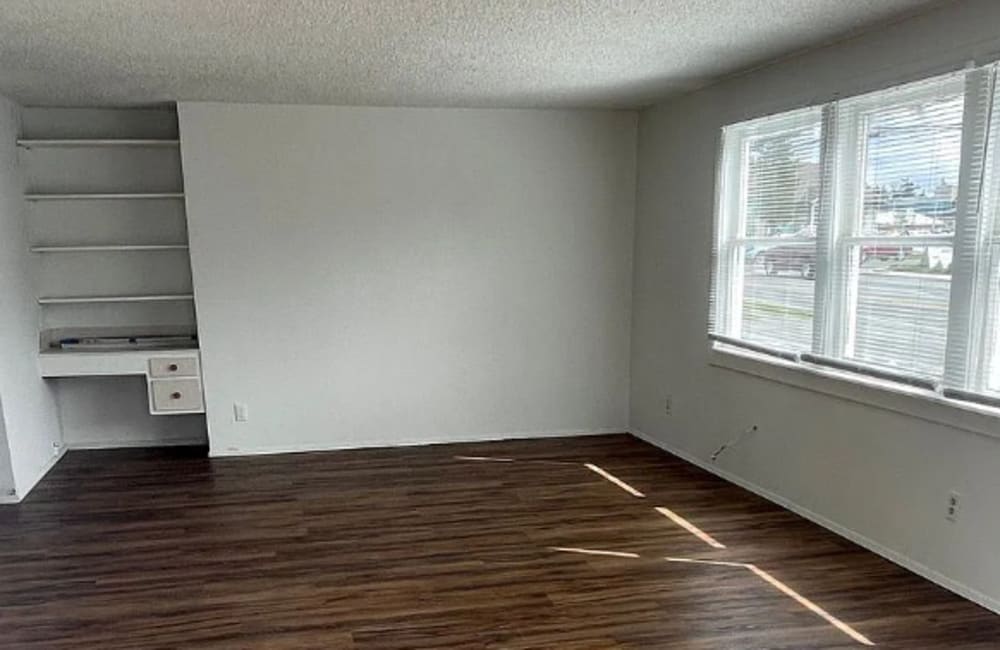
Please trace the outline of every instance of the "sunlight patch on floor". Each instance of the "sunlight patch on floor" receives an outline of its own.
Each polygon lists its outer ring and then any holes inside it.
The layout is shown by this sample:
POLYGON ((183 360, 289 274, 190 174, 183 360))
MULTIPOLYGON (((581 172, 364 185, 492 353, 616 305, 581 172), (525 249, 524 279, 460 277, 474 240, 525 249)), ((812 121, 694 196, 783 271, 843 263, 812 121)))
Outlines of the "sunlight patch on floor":
POLYGON ((629 552, 609 551, 605 550, 570 547, 550 547, 550 550, 559 552, 601 556, 619 557, 624 558, 636 559, 640 557, 638 554, 629 552))
MULTIPOLYGON (((832 626, 858 643, 868 646, 875 646, 873 642, 850 626, 829 613, 766 571, 753 564, 721 560, 673 557, 665 557, 666 562, 681 563, 740 569, 748 571, 784 595, 794 600, 801 606, 818 616, 832 626)), ((725 545, 680 515, 666 507, 654 507, 655 510, 714 549, 727 549, 725 545)), ((583 555, 633 559, 641 559, 638 553, 576 547, 548 547, 550 551, 583 555)), ((585 462, 583 466, 634 497, 645 498, 645 494, 597 465, 585 462)), ((454 460, 465 461, 508 463, 516 462, 514 458, 486 456, 454 456, 454 460)), ((558 461, 534 461, 562 463, 558 461)))
POLYGON ((753 564, 688 558, 666 557, 667 562, 697 564, 741 568, 749 571, 779 591, 824 620, 829 624, 862 645, 871 646, 876 644, 846 623, 835 617, 819 606, 803 596, 768 572, 753 564))
POLYGON ((656 507, 655 510, 670 519, 675 523, 697 537, 710 546, 717 549, 724 549, 727 547, 716 540, 711 536, 684 518, 667 508, 663 507, 656 507))
POLYGON ((644 493, 638 490, 600 467, 590 463, 586 463, 585 467, 601 476, 608 481, 634 496, 641 498, 645 497, 644 493))

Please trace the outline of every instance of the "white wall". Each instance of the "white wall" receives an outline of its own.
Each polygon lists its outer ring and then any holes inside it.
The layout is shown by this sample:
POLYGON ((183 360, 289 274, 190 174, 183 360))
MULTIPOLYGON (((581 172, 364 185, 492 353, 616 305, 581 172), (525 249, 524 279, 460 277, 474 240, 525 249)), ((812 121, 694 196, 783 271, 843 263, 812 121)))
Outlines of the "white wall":
POLYGON ((623 430, 627 422, 628 362, 636 114, 625 112, 589 112, 264 106, 182 103, 179 112, 192 260, 207 401, 211 454, 403 444, 549 433, 623 430), (249 423, 233 423, 233 402, 249 405, 249 423))
POLYGON ((0 395, 0 503, 15 502, 18 500, 17 492, 14 481, 13 470, 11 463, 4 419, 2 399, 2 395, 0 395))
MULTIPOLYGON (((23 195, 24 181, 18 162, 16 142, 20 126, 20 110, 18 106, 0 96, 0 399, 14 486, 20 496, 26 494, 42 476, 58 453, 55 445, 61 441, 61 435, 56 406, 51 388, 40 378, 36 360, 39 313, 35 293, 30 281, 30 257, 26 232, 23 195)), ((0 457, 0 477, 3 476, 3 461, 0 457)))
MULTIPOLYGON (((1000 51, 1000 4, 987 0, 949 4, 927 15, 727 81, 647 111, 640 116, 632 355, 631 428, 660 444, 704 464, 716 447, 751 424, 759 424, 760 432, 722 457, 717 466, 735 480, 757 489, 994 608, 1000 608, 1000 439, 930 422, 922 405, 897 399, 897 410, 921 411, 914 417, 710 365, 707 330, 715 170, 721 126, 741 119, 890 84, 962 65, 968 59, 1000 51), (963 494, 962 515, 956 524, 944 520, 945 502, 952 488, 963 494), (664 397, 673 395, 673 416, 664 415, 664 397)), ((1000 434, 999 420, 978 418, 973 428, 1000 434)))

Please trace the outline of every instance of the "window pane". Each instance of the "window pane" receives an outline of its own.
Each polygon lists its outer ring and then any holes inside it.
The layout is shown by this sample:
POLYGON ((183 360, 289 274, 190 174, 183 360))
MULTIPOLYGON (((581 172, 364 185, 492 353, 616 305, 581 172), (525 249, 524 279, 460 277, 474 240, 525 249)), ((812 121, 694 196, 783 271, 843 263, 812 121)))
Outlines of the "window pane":
POLYGON ((720 179, 719 225, 715 244, 717 307, 712 331, 783 351, 806 351, 945 383, 952 388, 1000 396, 1000 204, 1000 84, 995 84, 998 66, 994 65, 726 127, 720 179), (822 331, 814 327, 815 300, 824 317, 822 331), (953 265, 958 293, 952 296, 953 265), (963 161, 963 143, 971 148, 963 161), (959 207, 960 175, 964 190, 959 207))
POLYGON ((974 292, 969 317, 968 330, 972 333, 969 354, 972 360, 970 371, 966 377, 951 379, 961 388, 972 392, 1000 396, 1000 84, 994 84, 984 167, 981 186, 978 226, 974 241, 968 235, 963 239, 966 259, 960 260, 976 269, 974 292))
POLYGON ((856 303, 853 334, 846 356, 856 361, 913 374, 938 378, 943 374, 950 294, 952 251, 950 246, 925 246, 887 245, 881 243, 855 248, 852 257, 857 265, 855 277, 856 303))
POLYGON ((814 302, 815 244, 790 243, 765 247, 746 247, 743 252, 744 264, 740 338, 776 349, 800 352, 810 350, 812 346, 814 302))
POLYGON ((993 347, 990 364, 989 364, 987 380, 987 391, 996 394, 1000 394, 1000 337, 993 336, 993 347))
POLYGON ((721 278, 722 292, 714 295, 725 300, 718 305, 713 331, 777 350, 798 352, 811 350, 813 334, 813 286, 816 273, 816 222, 819 217, 822 109, 814 107, 759 119, 728 127, 724 130, 723 193, 720 197, 719 251, 728 251, 718 257, 717 280, 721 278), (735 241, 742 238, 773 240, 768 245, 735 241))
POLYGON ((954 233, 957 192, 961 149, 964 96, 959 86, 956 90, 876 109, 864 115, 864 198, 859 234, 866 236, 916 235, 954 233))
POLYGON ((874 238, 852 246, 835 282, 846 313, 840 314, 844 336, 838 353, 849 360, 905 374, 942 379, 948 333, 953 245, 962 146, 965 93, 961 74, 846 100, 838 106, 843 146, 858 147, 853 151, 844 150, 841 176, 846 184, 837 190, 849 234, 874 238), (917 244, 906 237, 943 236, 941 245, 917 244))
POLYGON ((778 119, 770 127, 779 131, 750 137, 747 146, 746 173, 746 195, 743 199, 743 210, 745 217, 745 237, 769 237, 801 234, 811 232, 814 236, 820 189, 819 166, 820 144, 820 115, 814 112, 806 124, 793 127, 786 126, 778 119))
POLYGON ((1000 243, 991 246, 991 253, 994 257, 991 264, 993 272, 989 280, 989 297, 983 308, 993 312, 987 314, 986 325, 983 338, 984 342, 986 362, 985 375, 985 390, 994 394, 1000 394, 1000 268, 996 262, 1000 257, 1000 243))

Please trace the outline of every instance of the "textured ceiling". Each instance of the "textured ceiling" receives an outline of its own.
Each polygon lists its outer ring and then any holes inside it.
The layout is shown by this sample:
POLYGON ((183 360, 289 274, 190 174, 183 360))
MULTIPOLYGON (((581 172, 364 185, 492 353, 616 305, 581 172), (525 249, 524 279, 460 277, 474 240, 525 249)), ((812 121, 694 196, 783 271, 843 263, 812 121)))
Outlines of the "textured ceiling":
POLYGON ((115 0, 0 0, 0 92, 26 105, 128 105, 180 100, 337 104, 528 107, 638 107, 670 94, 702 85, 716 78, 937 4, 932 0, 115 0))

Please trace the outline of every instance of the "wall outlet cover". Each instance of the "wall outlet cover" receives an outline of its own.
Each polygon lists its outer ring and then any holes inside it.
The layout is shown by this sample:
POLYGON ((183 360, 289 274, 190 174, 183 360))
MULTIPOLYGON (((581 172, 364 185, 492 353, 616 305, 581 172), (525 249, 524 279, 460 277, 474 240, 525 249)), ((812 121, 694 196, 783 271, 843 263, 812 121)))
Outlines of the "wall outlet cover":
POLYGON ((961 494, 957 492, 953 491, 949 493, 946 512, 946 520, 953 522, 957 521, 960 512, 961 500, 961 494))

